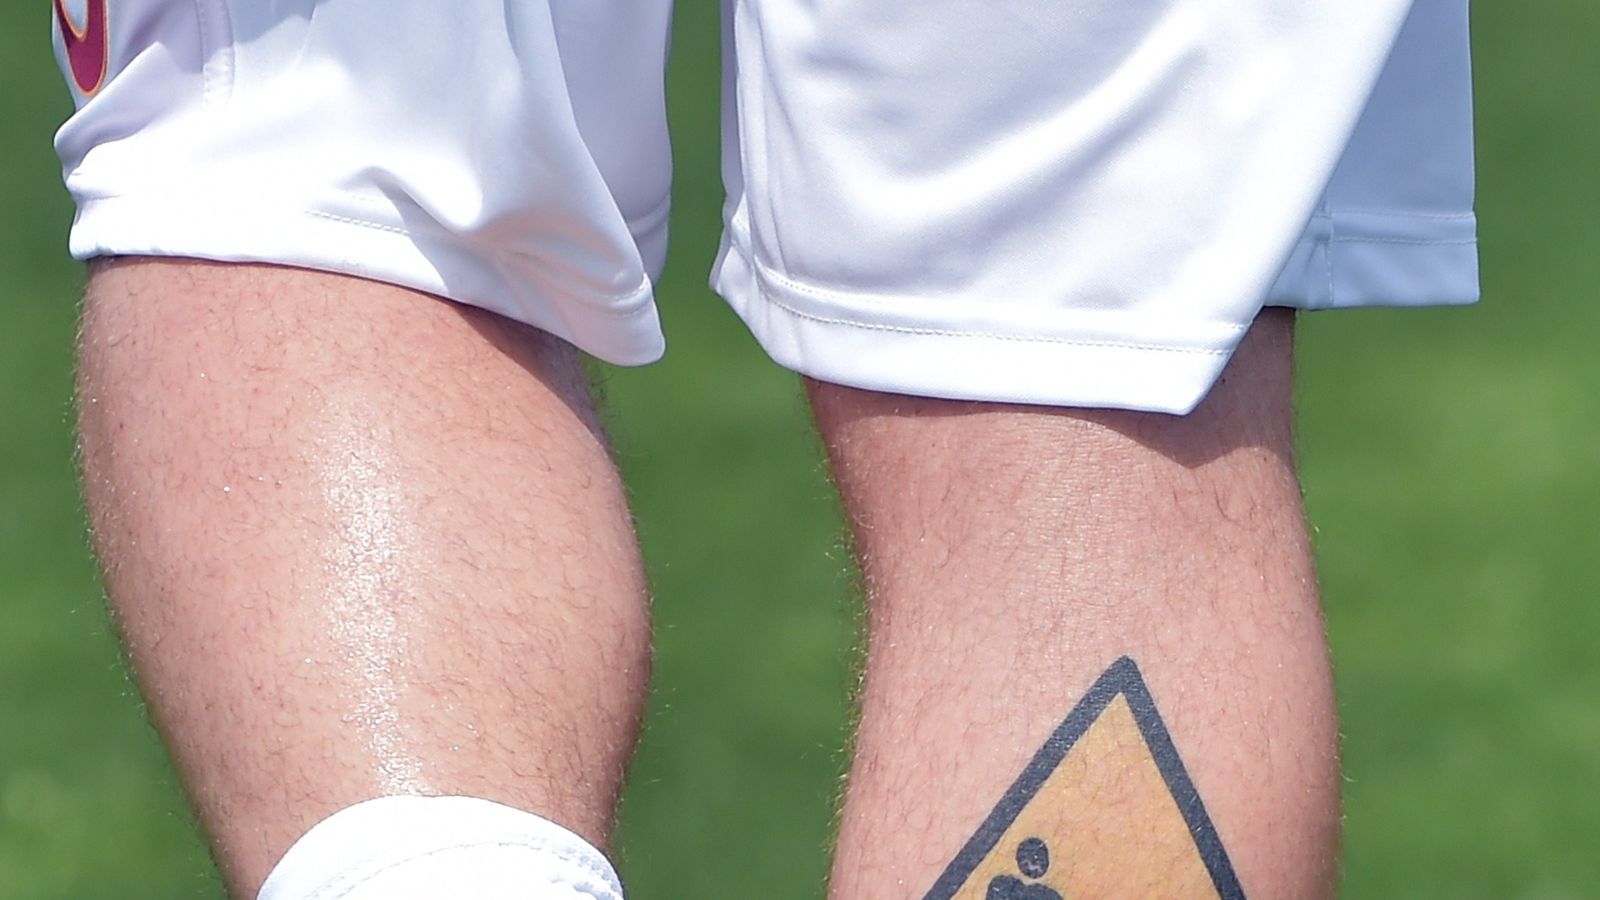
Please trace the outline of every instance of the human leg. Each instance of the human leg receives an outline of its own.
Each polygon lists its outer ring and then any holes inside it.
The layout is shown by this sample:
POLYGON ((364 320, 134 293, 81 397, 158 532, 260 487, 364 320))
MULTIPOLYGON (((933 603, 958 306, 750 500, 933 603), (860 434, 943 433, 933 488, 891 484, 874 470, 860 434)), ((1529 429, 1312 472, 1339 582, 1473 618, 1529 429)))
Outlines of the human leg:
POLYGON ((1330 891, 1338 807, 1331 687, 1290 449, 1289 323, 1261 309, 1469 303, 1477 297, 1465 0, 1386 0, 1361 7, 1268 0, 1093 5, 926 3, 911 20, 865 0, 731 0, 734 62, 726 172, 730 202, 715 283, 774 360, 807 376, 854 530, 873 610, 859 751, 844 814, 833 892, 840 898, 987 896, 1315 896, 1330 891), (1068 843, 1048 850, 1015 830, 1038 826, 1068 843))
POLYGON ((1293 461, 1290 426, 1291 313, 1264 312, 1205 402, 1190 416, 953 402, 864 392, 812 381, 811 395, 850 517, 867 588, 869 632, 861 727, 844 810, 831 894, 835 898, 987 897, 995 871, 1033 885, 1016 854, 1028 836, 1050 843, 1048 870, 1035 882, 1070 897, 1228 896, 1226 868, 1252 897, 1326 897, 1332 890, 1338 823, 1336 727, 1327 654, 1293 461), (1144 699, 1150 700, 1163 726, 1152 731, 1144 699), (1079 721, 1064 721, 1088 699, 1079 721))
POLYGON ((79 394, 85 490, 110 600, 137 676, 234 893, 249 897, 292 841, 322 817, 364 799, 391 794, 457 794, 486 798, 538 813, 602 846, 636 730, 649 661, 644 585, 625 502, 572 348, 535 330, 400 288, 295 269, 124 259, 96 266, 85 304, 79 394))

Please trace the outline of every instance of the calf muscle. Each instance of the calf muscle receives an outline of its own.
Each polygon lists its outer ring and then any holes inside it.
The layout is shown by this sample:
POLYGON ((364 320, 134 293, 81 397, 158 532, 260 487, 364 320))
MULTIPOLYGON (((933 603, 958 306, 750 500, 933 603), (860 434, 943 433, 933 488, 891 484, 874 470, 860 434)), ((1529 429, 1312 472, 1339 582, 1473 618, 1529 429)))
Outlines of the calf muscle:
POLYGON ((889 396, 814 383, 812 398, 851 520, 868 592, 869 633, 861 727, 842 823, 832 896, 843 898, 911 897, 1194 896, 1313 897, 1331 892, 1338 822, 1336 736, 1326 649, 1292 456, 1290 395, 1291 319, 1270 312, 1259 320, 1207 401, 1190 416, 1012 407, 889 396))
POLYGON ((131 259, 98 265, 91 279, 81 341, 79 399, 85 491, 111 603, 142 688, 234 893, 250 896, 287 846, 316 820, 357 801, 386 794, 467 794, 528 808, 603 843, 636 728, 648 662, 647 612, 630 520, 573 351, 553 338, 493 316, 394 287, 293 269, 131 259))

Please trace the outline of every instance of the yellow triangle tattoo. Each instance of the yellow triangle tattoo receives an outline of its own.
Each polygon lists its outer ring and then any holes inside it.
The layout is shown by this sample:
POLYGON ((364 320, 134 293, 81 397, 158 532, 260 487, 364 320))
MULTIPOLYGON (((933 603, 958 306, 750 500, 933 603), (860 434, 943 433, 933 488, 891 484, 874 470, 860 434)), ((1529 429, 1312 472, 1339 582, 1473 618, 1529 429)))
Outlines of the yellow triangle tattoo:
POLYGON ((1134 661, 1124 656, 1107 669, 1046 742, 923 900, 1070 900, 1166 897, 1241 900, 1245 896, 1229 859, 1134 661))

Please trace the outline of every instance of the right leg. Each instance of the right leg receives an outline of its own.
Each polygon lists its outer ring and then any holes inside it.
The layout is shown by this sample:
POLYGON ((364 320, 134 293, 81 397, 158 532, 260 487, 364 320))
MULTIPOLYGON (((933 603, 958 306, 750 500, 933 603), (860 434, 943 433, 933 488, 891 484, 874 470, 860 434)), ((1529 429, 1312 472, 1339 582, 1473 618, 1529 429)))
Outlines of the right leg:
POLYGON ((234 895, 251 897, 289 845, 319 819, 364 799, 397 794, 472 795, 535 812, 603 847, 637 728, 649 662, 645 587, 625 501, 572 348, 547 335, 501 318, 391 286, 299 270, 177 261, 124 260, 97 265, 85 303, 79 392, 85 491, 110 600, 136 672, 234 895))
POLYGON ((1337 737, 1331 675, 1294 465, 1291 435, 1291 314, 1263 312, 1204 403, 1190 415, 973 403, 875 393, 812 382, 812 397, 853 531, 868 591, 868 649, 860 726, 830 895, 839 900, 1000 898, 1315 898, 1333 896, 1338 828, 1337 737))

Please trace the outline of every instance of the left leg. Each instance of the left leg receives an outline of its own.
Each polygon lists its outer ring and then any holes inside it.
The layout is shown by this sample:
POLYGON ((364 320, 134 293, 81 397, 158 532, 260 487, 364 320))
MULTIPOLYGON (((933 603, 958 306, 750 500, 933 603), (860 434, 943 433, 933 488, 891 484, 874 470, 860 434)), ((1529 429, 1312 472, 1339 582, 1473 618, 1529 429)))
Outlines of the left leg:
MULTIPOLYGON (((533 328, 391 285, 282 267, 128 259, 96 265, 85 306, 79 384, 85 491, 107 589, 132 665, 234 896, 252 897, 285 852, 311 825, 361 801, 397 795, 452 795, 486 799, 540 815, 603 847, 642 704, 649 658, 645 586, 623 495, 572 347, 533 328)), ((362 826, 329 863, 401 849, 362 826)), ((423 820, 449 841, 471 836, 436 817, 423 820)))

